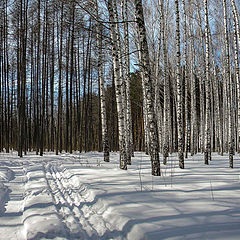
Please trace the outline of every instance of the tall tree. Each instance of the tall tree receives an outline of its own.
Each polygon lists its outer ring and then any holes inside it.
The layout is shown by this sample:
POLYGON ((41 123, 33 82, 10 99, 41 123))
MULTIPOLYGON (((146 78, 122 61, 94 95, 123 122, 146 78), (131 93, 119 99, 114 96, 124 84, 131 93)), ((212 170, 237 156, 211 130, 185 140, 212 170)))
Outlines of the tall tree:
POLYGON ((120 70, 120 63, 119 56, 120 54, 119 45, 117 41, 116 28, 114 23, 116 22, 115 19, 116 14, 114 14, 114 9, 112 0, 108 0, 108 4, 109 18, 111 30, 111 41, 112 53, 114 72, 115 89, 116 93, 117 108, 118 116, 119 139, 120 157, 120 168, 126 170, 127 168, 127 159, 125 141, 125 137, 124 118, 124 108, 122 98, 122 84, 120 70))
POLYGON ((227 20, 227 7, 226 0, 222 0, 223 6, 223 12, 224 32, 224 36, 225 54, 224 58, 225 68, 225 76, 224 81, 226 81, 226 86, 228 102, 228 109, 226 113, 227 115, 228 113, 228 140, 229 160, 229 164, 230 168, 233 168, 233 160, 234 148, 233 144, 234 140, 233 131, 233 112, 232 107, 233 109, 232 98, 232 80, 230 72, 230 61, 229 42, 227 20))
POLYGON ((146 93, 146 104, 147 114, 149 125, 149 136, 150 136, 149 140, 150 152, 152 168, 152 175, 156 176, 160 176, 160 166, 158 145, 157 130, 156 118, 154 108, 154 102, 153 81, 151 75, 150 63, 148 47, 144 18, 142 4, 142 0, 135 0, 135 9, 136 21, 139 35, 140 51, 140 66, 143 73, 144 79, 144 85, 146 93))
POLYGON ((184 147, 183 140, 184 142, 183 135, 183 115, 182 90, 181 71, 181 63, 180 56, 181 58, 180 51, 180 26, 179 7, 179 1, 175 0, 176 23, 176 44, 177 50, 176 54, 177 62, 176 76, 177 88, 177 121, 178 127, 177 125, 178 131, 178 150, 179 166, 180 168, 184 168, 184 164, 183 145, 184 147))
MULTIPOLYGON (((169 80, 167 66, 168 65, 167 58, 166 40, 165 25, 164 6, 164 1, 162 0, 160 2, 160 7, 161 13, 160 17, 161 17, 162 45, 163 51, 163 60, 164 58, 163 65, 163 70, 164 90, 164 116, 163 120, 164 130, 164 134, 163 153, 163 163, 166 164, 167 160, 168 155, 169 157, 169 129, 170 109, 170 97, 169 80)), ((160 127, 162 126, 157 126, 160 127)))
POLYGON ((124 58, 125 62, 124 67, 125 72, 126 92, 126 142, 127 146, 128 144, 127 151, 127 163, 131 165, 131 158, 134 154, 133 138, 132 131, 132 119, 131 115, 132 115, 131 111, 130 92, 130 67, 129 46, 129 36, 128 15, 128 0, 122 0, 122 17, 124 24, 124 58))
POLYGON ((231 0, 232 10, 234 19, 233 20, 233 24, 234 34, 233 32, 234 38, 234 55, 235 73, 235 80, 237 87, 237 107, 238 105, 237 114, 238 112, 237 121, 237 127, 238 131, 237 136, 237 149, 239 153, 240 151, 240 100, 239 102, 240 94, 240 80, 239 63, 238 59, 239 59, 238 51, 240 44, 240 36, 239 21, 239 17, 236 6, 235 1, 236 0, 231 0))
POLYGON ((211 160, 211 143, 210 124, 210 114, 211 108, 210 97, 211 99, 210 92, 210 71, 209 52, 209 31, 208 12, 208 1, 206 0, 204 1, 205 17, 205 53, 206 55, 205 59, 206 69, 206 86, 205 84, 206 90, 206 114, 205 137, 205 148, 204 152, 205 164, 209 164, 209 160, 211 160))
MULTIPOLYGON (((101 114, 102 137, 103 150, 104 154, 104 160, 105 162, 109 162, 109 146, 108 137, 107 124, 106 105, 105 86, 104 82, 103 69, 103 52, 102 54, 103 44, 102 26, 98 21, 97 24, 97 30, 96 28, 97 34, 97 39, 98 59, 98 73, 100 92, 101 114)), ((98 6, 98 4, 97 0, 96 1, 96 9, 97 19, 99 19, 98 6)))
POLYGON ((63 40, 63 16, 64 4, 62 1, 61 6, 61 15, 60 20, 61 18, 60 31, 60 40, 58 50, 59 48, 58 55, 58 66, 59 70, 58 89, 58 114, 57 127, 56 146, 56 154, 58 154, 58 152, 62 153, 62 58, 63 52, 62 54, 63 40))
POLYGON ((69 130, 70 131, 69 138, 69 152, 72 153, 73 145, 73 102, 73 87, 74 69, 74 51, 75 31, 74 33, 75 27, 74 29, 75 21, 75 1, 71 2, 71 17, 72 15, 71 24, 71 51, 70 56, 71 54, 70 71, 70 96, 69 103, 70 107, 69 122, 70 125, 69 130))

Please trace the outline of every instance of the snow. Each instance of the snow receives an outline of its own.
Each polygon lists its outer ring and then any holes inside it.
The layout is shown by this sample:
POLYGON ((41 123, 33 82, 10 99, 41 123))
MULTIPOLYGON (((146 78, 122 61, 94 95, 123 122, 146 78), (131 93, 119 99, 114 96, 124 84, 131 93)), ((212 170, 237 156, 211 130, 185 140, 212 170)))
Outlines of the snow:
POLYGON ((8 189, 4 184, 0 182, 0 214, 2 214, 5 210, 5 202, 7 201, 8 193, 8 189))
POLYGON ((210 165, 204 165, 202 155, 198 154, 185 160, 185 169, 179 169, 176 154, 170 155, 166 166, 161 165, 161 177, 151 176, 150 157, 138 151, 132 159, 132 164, 127 171, 119 170, 119 153, 111 153, 110 163, 104 163, 103 154, 97 152, 54 155, 54 153, 47 153, 42 157, 30 153, 20 159, 15 151, 10 154, 0 153, 0 240, 13 239, 121 239, 136 240, 145 239, 149 240, 170 239, 240 239, 240 178, 239 171, 240 165, 239 156, 235 155, 234 169, 228 168, 228 156, 213 155, 210 165))
POLYGON ((0 165, 0 214, 2 214, 5 210, 5 202, 7 202, 9 197, 9 191, 8 187, 4 185, 5 180, 6 181, 9 181, 13 179, 14 177, 14 173, 7 167, 1 167, 0 165))

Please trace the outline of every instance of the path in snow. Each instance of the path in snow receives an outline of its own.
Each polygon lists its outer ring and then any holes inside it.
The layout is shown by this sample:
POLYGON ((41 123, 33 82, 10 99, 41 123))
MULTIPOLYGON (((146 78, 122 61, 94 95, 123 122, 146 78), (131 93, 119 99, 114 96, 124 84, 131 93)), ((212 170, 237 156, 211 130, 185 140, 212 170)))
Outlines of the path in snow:
MULTIPOLYGON (((63 179, 61 175, 57 169, 57 167, 51 164, 48 164, 45 166, 48 185, 53 195, 55 205, 57 206, 58 213, 61 217, 69 232, 69 238, 76 238, 87 239, 87 234, 83 229, 83 227, 79 220, 80 220, 82 214, 74 200, 75 200, 72 196, 73 191, 66 182, 63 182, 63 179)), ((92 229, 90 226, 89 228, 90 232, 92 229)))
POLYGON ((88 190, 84 184, 75 184, 71 181, 73 176, 67 169, 52 164, 48 164, 45 166, 46 174, 49 186, 53 195, 55 204, 57 207, 59 215, 62 217, 63 221, 69 230, 69 234, 68 238, 75 239, 109 239, 114 236, 114 239, 122 239, 119 237, 117 237, 110 233, 114 232, 115 228, 111 224, 107 218, 104 218, 104 214, 109 210, 102 205, 98 205, 97 209, 92 206, 88 198, 84 196, 84 193, 90 194, 88 190))
MULTIPOLYGON (((104 210, 108 210, 100 205, 98 210, 93 208, 85 196, 87 188, 82 184, 74 184, 71 180, 72 175, 66 168, 58 167, 59 163, 49 162, 44 157, 39 161, 19 160, 7 162, 1 160, 1 167, 0 172, 3 176, 3 170, 12 173, 8 179, 5 177, 0 178, 1 182, 4 182, 5 188, 8 187, 9 199, 6 193, 3 199, 6 201, 5 211, 0 216, 0 240, 16 239, 21 240, 26 239, 33 240, 45 238, 58 239, 110 239, 111 232, 115 229, 103 216, 104 210)), ((119 236, 113 239, 121 239, 119 236)))

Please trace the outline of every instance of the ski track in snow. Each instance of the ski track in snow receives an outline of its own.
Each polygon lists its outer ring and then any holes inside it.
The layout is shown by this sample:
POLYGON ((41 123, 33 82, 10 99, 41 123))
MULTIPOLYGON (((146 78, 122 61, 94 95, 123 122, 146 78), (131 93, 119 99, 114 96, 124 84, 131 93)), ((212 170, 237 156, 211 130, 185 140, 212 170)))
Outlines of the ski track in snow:
MULTIPOLYGON (((3 205, 6 204, 6 211, 0 214, 0 232, 5 234, 0 235, 0 240, 14 239, 18 240, 27 239, 31 240, 42 239, 90 239, 94 240, 103 239, 123 239, 122 237, 114 235, 114 227, 107 220, 103 218, 104 211, 109 210, 101 204, 96 210, 91 206, 85 206, 84 203, 89 203, 87 198, 80 194, 89 189, 82 183, 80 188, 74 187, 70 180, 72 174, 65 168, 59 166, 59 163, 49 163, 45 160, 38 162, 21 160, 17 159, 17 161, 5 162, 1 162, 1 166, 8 165, 6 172, 12 173, 8 179, 2 177, 1 181, 5 180, 4 191, 4 195, 2 194, 3 205)), ((0 205, 1 209, 4 207, 0 205)))
POLYGON ((69 230, 69 239, 112 239, 110 238, 118 239, 122 239, 122 236, 117 236, 114 232, 115 228, 108 220, 103 218, 104 214, 110 210, 108 208, 101 204, 92 205, 91 202, 94 202, 94 197, 90 203, 88 198, 84 196, 84 192, 88 194, 90 190, 83 184, 79 187, 74 187, 74 183, 70 182, 72 174, 65 168, 56 165, 48 164, 45 166, 46 174, 49 186, 53 195, 55 204, 57 207, 59 215, 61 216, 66 225, 69 230))
MULTIPOLYGON (((83 214, 80 208, 79 209, 78 201, 76 201, 76 196, 72 196, 77 193, 69 186, 68 181, 58 169, 59 168, 55 165, 48 164, 45 169, 46 169, 46 174, 49 186, 54 197, 54 201, 57 206, 59 215, 61 216, 66 225, 69 230, 69 238, 74 239, 72 238, 89 239, 90 236, 92 240, 93 239, 97 239, 98 235, 96 231, 90 223, 85 219, 83 214)), ((81 198, 80 194, 76 194, 79 200, 81 198)))

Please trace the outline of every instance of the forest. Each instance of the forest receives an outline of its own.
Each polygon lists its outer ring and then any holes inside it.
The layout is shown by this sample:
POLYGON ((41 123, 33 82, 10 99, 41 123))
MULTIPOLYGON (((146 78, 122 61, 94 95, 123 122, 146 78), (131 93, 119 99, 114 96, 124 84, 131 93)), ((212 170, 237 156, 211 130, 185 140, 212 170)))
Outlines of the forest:
POLYGON ((213 151, 222 155, 228 152, 230 169, 234 166, 234 155, 240 152, 240 94, 239 61, 240 30, 239 21, 239 0, 143 0, 22 0, 14 1, 0 0, 0 152, 16 150, 21 158, 26 152, 34 151, 41 156, 47 151, 53 151, 57 154, 64 152, 74 152, 103 151, 106 163, 111 159, 110 151, 120 151, 120 168, 126 170, 135 151, 145 151, 151 158, 152 175, 160 176, 160 161, 166 165, 170 153, 178 152, 179 168, 184 168, 184 159, 199 153, 203 153, 203 162, 208 165, 213 151))
POLYGON ((0 0, 0 240, 44 240, 48 239, 63 240, 214 240, 240 240, 240 70, 239 66, 240 54, 240 0, 0 0))

